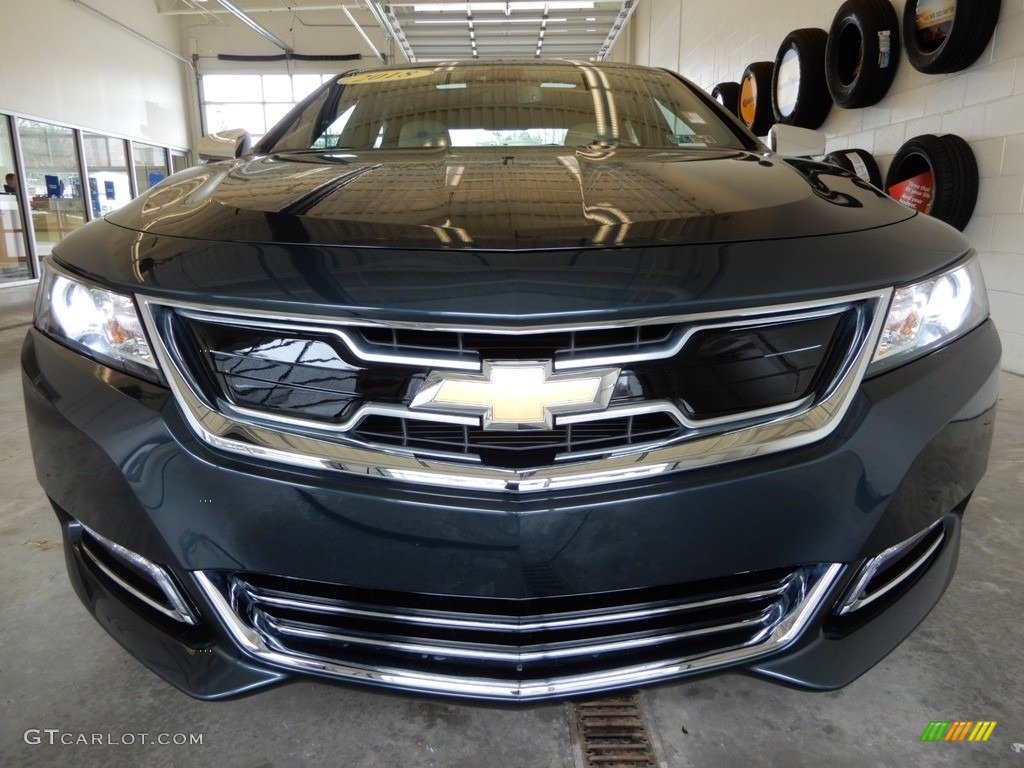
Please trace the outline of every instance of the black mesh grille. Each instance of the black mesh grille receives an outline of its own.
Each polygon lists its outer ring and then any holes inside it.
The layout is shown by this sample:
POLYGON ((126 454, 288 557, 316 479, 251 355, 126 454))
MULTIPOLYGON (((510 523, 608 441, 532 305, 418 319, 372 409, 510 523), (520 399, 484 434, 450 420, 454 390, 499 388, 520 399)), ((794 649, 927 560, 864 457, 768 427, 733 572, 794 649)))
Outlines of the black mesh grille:
POLYGON ((689 414, 698 420, 730 416, 800 401, 814 392, 844 358, 856 334, 856 317, 854 311, 841 314, 749 327, 700 330, 693 334, 679 354, 671 360, 637 365, 635 371, 648 397, 681 400, 689 414))
POLYGON ((360 402, 368 401, 398 404, 407 400, 410 392, 424 377, 427 371, 384 365, 368 366, 352 354, 340 339, 332 335, 298 331, 286 333, 190 320, 187 333, 200 368, 200 378, 211 384, 217 395, 236 405, 274 413, 333 423, 343 421, 360 402))

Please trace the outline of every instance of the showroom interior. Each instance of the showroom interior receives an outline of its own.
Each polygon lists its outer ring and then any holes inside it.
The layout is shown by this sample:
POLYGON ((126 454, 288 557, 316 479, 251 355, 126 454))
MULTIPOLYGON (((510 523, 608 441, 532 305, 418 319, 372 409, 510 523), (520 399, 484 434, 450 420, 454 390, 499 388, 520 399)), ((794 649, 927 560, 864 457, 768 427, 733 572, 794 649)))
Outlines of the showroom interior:
MULTIPOLYGON (((216 702, 193 700, 152 675, 91 620, 68 583, 59 526, 36 479, 22 399, 21 348, 31 322, 41 263, 70 233, 121 208, 171 175, 206 162, 196 150, 202 135, 244 127, 255 143, 310 92, 345 72, 393 64, 481 58, 603 60, 670 69, 710 93, 722 84, 741 84, 750 64, 774 61, 793 30, 830 30, 842 2, 803 3, 790 0, 552 0, 497 2, 334 0, 36 0, 4 3, 0 89, 0 171, 8 178, 0 203, 0 386, 1 570, 0 683, 6 703, 0 763, 12 765, 437 766, 441 768, 637 766, 1024 766, 1024 592, 1020 573, 1024 528, 1024 160, 1024 0, 995 2, 999 14, 976 59, 954 71, 924 73, 910 64, 898 35, 883 44, 898 66, 884 93, 871 105, 827 108, 818 126, 829 154, 863 150, 886 179, 908 142, 925 135, 960 137, 974 161, 977 190, 959 227, 981 258, 991 313, 1002 345, 1000 391, 989 467, 964 516, 959 565, 946 593, 916 631, 875 667, 839 691, 811 692, 732 672, 645 687, 602 703, 598 697, 515 706, 472 702, 304 679, 251 696, 216 702), (932 722, 996 722, 984 743, 933 743, 922 737, 932 722), (586 722, 596 712, 631 735, 628 750, 605 754, 588 741, 586 722), (182 734, 186 743, 154 744, 134 734, 182 734), (46 730, 75 735, 70 741, 47 741, 46 730)), ((907 0, 892 0, 895 15, 902 20, 907 0)))

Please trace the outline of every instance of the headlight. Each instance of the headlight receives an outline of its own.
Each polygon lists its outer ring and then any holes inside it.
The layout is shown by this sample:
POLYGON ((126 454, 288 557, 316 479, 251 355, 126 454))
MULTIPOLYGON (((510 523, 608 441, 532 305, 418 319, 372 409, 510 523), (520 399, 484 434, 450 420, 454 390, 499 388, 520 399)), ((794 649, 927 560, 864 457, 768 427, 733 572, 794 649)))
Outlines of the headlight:
POLYGON ((106 364, 146 378, 153 381, 161 380, 132 298, 73 278, 45 261, 36 302, 34 322, 40 330, 59 339, 68 345, 106 364))
POLYGON ((881 337, 868 373, 872 374, 898 365, 947 343, 980 325, 989 315, 987 293, 978 257, 972 257, 964 264, 939 276, 895 290, 881 337))

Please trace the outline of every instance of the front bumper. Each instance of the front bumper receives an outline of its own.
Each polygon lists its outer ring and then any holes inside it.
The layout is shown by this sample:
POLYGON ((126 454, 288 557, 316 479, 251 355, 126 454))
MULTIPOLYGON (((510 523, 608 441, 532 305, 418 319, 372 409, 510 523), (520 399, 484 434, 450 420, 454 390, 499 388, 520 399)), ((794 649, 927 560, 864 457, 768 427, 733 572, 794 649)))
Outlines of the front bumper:
POLYGON ((828 439, 793 451, 665 477, 605 487, 522 496, 426 489, 370 478, 340 477, 217 454, 191 436, 166 390, 97 364, 31 330, 23 351, 25 397, 37 474, 64 526, 69 572, 80 597, 110 633, 148 667, 194 697, 219 699, 280 681, 295 671, 409 689, 497 699, 530 699, 588 693, 736 666, 813 689, 839 687, 859 676, 902 640, 936 603, 956 567, 960 513, 988 463, 1000 350, 995 328, 988 323, 932 355, 863 383, 844 421, 828 439), (787 626, 749 654, 730 654, 728 647, 661 659, 628 650, 607 668, 553 675, 493 678, 436 657, 418 660, 415 669, 393 666, 394 648, 381 648, 380 659, 345 660, 345 643, 332 639, 333 663, 299 663, 295 648, 260 650, 270 636, 234 624, 216 599, 234 575, 262 574, 357 589, 363 594, 412 595, 523 606, 522 618, 550 599, 569 612, 606 596, 713 583, 741 574, 789 571, 817 568, 787 626), (181 626, 153 614, 82 558, 82 525, 167 569, 201 619, 196 626, 181 626), (911 578, 864 610, 840 617, 833 613, 864 560, 941 521, 944 543, 911 578))

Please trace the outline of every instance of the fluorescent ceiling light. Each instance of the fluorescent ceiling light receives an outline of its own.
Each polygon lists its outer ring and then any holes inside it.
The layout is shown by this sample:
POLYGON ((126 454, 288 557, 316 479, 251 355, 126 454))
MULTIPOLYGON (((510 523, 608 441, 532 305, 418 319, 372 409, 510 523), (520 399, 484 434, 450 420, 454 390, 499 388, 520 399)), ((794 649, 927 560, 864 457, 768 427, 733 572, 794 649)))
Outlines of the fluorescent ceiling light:
MULTIPOLYGON (((540 24, 545 22, 550 23, 562 23, 567 22, 567 18, 556 18, 552 19, 536 18, 518 18, 484 19, 475 17, 471 20, 474 25, 487 24, 540 24)), ((449 19, 415 19, 414 24, 450 25, 463 25, 467 23, 467 18, 451 18, 449 19)))
POLYGON ((592 10, 595 6, 594 2, 582 0, 552 0, 548 2, 538 2, 534 0, 525 0, 520 2, 516 0, 509 0, 509 2, 442 2, 413 4, 414 12, 441 12, 470 10, 476 12, 537 11, 552 10, 592 10))

